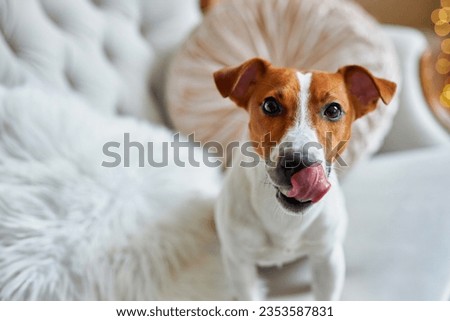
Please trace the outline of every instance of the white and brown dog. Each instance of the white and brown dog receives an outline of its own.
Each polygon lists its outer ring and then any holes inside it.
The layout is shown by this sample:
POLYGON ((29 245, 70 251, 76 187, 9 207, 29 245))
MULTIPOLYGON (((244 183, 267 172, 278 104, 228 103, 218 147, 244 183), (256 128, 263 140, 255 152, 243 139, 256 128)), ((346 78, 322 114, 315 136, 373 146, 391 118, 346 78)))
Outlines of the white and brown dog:
MULTIPOLYGON (((316 300, 338 300, 344 284, 345 264, 342 245, 346 224, 346 210, 343 197, 332 165, 346 146, 341 143, 349 140, 353 121, 376 108, 379 97, 386 104, 390 103, 397 86, 389 81, 375 77, 365 68, 358 66, 345 66, 335 73, 315 72, 301 72, 294 69, 273 67, 269 62, 259 58, 253 58, 236 67, 224 68, 214 73, 215 83, 222 96, 230 99, 249 113, 249 140, 253 142, 255 151, 262 161, 255 167, 237 166, 237 160, 228 174, 216 208, 216 221, 226 271, 232 286, 236 300, 257 300, 263 298, 256 267, 261 266, 281 265, 306 255, 312 264, 312 287, 316 300), (320 148, 329 145, 342 147, 331 149, 320 148)), ((241 160, 246 158, 241 154, 241 160)))

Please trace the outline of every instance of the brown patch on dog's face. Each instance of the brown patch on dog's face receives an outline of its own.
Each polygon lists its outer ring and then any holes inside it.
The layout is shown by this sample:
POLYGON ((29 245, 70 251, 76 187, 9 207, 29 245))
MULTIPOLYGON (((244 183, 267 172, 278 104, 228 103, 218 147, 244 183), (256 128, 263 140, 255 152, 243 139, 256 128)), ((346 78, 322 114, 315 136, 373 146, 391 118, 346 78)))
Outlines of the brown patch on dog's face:
POLYGON ((367 114, 375 109, 380 98, 387 104, 391 101, 396 90, 396 84, 387 80, 375 77, 367 70, 360 66, 345 66, 335 73, 313 72, 309 96, 309 110, 312 126, 316 131, 319 141, 325 148, 326 153, 325 156, 326 160, 331 163, 343 152, 351 136, 351 130, 353 121, 367 114), (324 110, 331 104, 337 104, 341 107, 343 114, 341 118, 335 121, 330 121, 324 114, 324 110))
POLYGON ((264 158, 268 158, 270 151, 270 147, 273 147, 280 142, 287 130, 293 126, 296 120, 298 109, 298 94, 300 89, 295 70, 291 69, 278 68, 270 67, 265 74, 257 83, 251 98, 248 103, 247 108, 250 117, 249 126, 249 133, 251 141, 256 142, 256 152, 264 158), (273 115, 266 114, 264 110, 264 103, 272 99, 280 105, 281 110, 279 114, 273 115))
POLYGON ((281 68, 277 68, 270 65, 271 64, 259 58, 255 58, 235 68, 225 68, 219 71, 214 74, 216 84, 222 96, 229 97, 238 105, 244 108, 248 111, 250 117, 249 126, 250 141, 255 142, 255 151, 263 158, 267 158, 270 152, 270 148, 278 144, 286 132, 294 123, 296 118, 298 106, 298 96, 300 88, 295 69, 281 68), (264 110, 264 103, 268 100, 274 100, 280 107, 280 112, 273 115, 267 114, 264 110))
POLYGON ((355 112, 351 105, 347 92, 346 86, 342 75, 338 73, 313 72, 311 81, 308 107, 311 124, 313 129, 315 129, 319 141, 325 149, 325 159, 330 163, 334 161, 344 150, 351 135, 351 125, 355 118, 355 112), (332 121, 324 116, 324 110, 331 104, 337 104, 341 107, 343 114, 339 120, 332 121))

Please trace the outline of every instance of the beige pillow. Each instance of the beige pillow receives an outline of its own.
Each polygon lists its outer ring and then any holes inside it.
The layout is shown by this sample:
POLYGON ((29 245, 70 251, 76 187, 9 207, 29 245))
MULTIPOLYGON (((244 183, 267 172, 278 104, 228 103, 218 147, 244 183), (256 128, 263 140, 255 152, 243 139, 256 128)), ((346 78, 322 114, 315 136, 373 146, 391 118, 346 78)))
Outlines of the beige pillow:
MULTIPOLYGON (((366 67, 376 76, 399 82, 399 75, 394 48, 378 24, 354 2, 340 0, 224 0, 207 14, 203 22, 191 35, 173 59, 169 73, 166 91, 166 98, 169 113, 175 129, 187 134, 195 133, 195 138, 204 143, 208 141, 217 141, 224 145, 232 141, 241 140, 247 128, 247 115, 242 109, 237 107, 229 100, 223 99, 216 89, 212 76, 213 72, 225 66, 237 65, 250 58, 258 56, 271 61, 273 65, 329 71, 335 71, 343 65, 358 64, 366 67)), ((399 102, 395 99, 389 106, 380 106, 373 112, 355 122, 353 126, 353 136, 343 158, 349 164, 378 150, 390 126, 399 102)), ((349 167, 343 167, 337 171, 342 175, 349 167)))

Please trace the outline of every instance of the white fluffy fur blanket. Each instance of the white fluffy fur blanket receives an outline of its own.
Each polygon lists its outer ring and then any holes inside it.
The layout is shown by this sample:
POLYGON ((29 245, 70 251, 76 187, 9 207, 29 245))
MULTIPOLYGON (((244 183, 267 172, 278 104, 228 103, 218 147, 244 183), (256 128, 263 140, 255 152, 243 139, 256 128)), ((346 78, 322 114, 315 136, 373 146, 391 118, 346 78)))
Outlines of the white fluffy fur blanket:
MULTIPOLYGON (((107 168, 100 166, 105 159, 101 147, 108 141, 123 142, 123 133, 130 133, 131 141, 156 142, 154 152, 161 153, 161 142, 172 140, 173 135, 167 129, 123 117, 100 115, 72 97, 64 97, 23 88, 0 92, 0 299, 103 299, 126 300, 181 299, 219 299, 227 297, 223 282, 212 218, 213 201, 220 184, 220 173, 210 168, 177 167, 173 163, 165 168, 139 167, 135 163, 128 167, 107 168)), ((181 153, 181 159, 187 159, 187 153, 181 153)))

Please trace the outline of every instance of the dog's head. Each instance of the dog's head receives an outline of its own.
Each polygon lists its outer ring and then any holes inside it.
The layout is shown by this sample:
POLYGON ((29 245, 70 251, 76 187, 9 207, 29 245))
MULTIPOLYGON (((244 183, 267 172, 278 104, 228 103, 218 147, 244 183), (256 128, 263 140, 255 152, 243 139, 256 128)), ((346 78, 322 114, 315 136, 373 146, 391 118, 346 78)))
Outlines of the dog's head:
POLYGON ((277 199, 286 210, 293 212, 298 212, 321 199, 329 189, 328 177, 333 163, 342 153, 351 134, 352 122, 375 109, 380 98, 386 105, 390 102, 396 90, 396 84, 387 80, 375 77, 367 69, 355 65, 342 67, 335 73, 315 72, 301 72, 294 69, 273 67, 269 62, 259 58, 253 58, 236 67, 224 68, 214 73, 214 80, 221 95, 230 99, 249 113, 249 134, 256 151, 265 162, 268 175, 276 190, 277 199))

